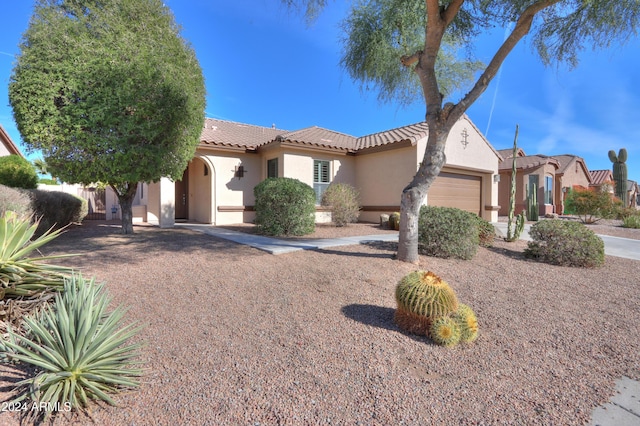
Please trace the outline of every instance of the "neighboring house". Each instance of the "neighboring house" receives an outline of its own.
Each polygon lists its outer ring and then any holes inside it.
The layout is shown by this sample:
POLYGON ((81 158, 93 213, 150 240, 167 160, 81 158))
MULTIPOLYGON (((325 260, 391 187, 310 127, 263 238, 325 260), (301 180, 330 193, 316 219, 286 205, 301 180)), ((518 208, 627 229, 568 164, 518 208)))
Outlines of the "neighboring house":
POLYGON ((6 156, 14 154, 24 157, 15 143, 13 142, 8 134, 0 124, 0 156, 6 156))
POLYGON ((554 192, 556 213, 560 214, 564 214, 564 202, 567 192, 572 188, 588 189, 592 183, 591 175, 583 158, 573 155, 565 154, 563 155, 555 155, 552 157, 559 161, 560 166, 555 175, 555 188, 554 192))
POLYGON ((607 169, 603 170, 594 170, 590 171, 590 173, 592 180, 590 187, 599 190, 603 190, 607 192, 614 193, 613 175, 611 169, 607 169))
MULTIPOLYGON (((544 155, 527 155, 520 149, 516 159, 516 196, 515 215, 526 209, 527 203, 527 193, 531 191, 534 183, 536 187, 537 200, 539 207, 539 214, 555 213, 556 209, 555 186, 556 175, 561 167, 560 163, 556 158, 544 155)), ((511 189, 511 180, 513 161, 512 150, 498 150, 498 152, 506 156, 499 166, 500 179, 499 184, 499 194, 498 203, 500 207, 499 213, 502 217, 508 215, 511 189)))
MULTIPOLYGON (((147 221, 165 227, 173 226, 175 220, 185 220, 217 225, 250 222, 255 218, 253 188, 267 177, 286 177, 295 178, 313 187, 316 192, 318 203, 322 193, 331 183, 348 183, 359 191, 362 208, 360 221, 377 222, 380 214, 399 210, 402 190, 413 178, 422 159, 426 147, 428 132, 427 123, 418 123, 362 137, 356 137, 318 127, 311 127, 295 131, 264 127, 214 119, 206 119, 199 146, 181 181, 173 182, 165 178, 148 186, 147 221)), ((498 164, 501 158, 468 117, 464 116, 451 130, 445 151, 447 161, 442 171, 429 190, 426 204, 458 207, 493 221, 497 220, 498 187, 497 182, 498 164)), ((327 210, 318 206, 316 217, 319 222, 329 220, 327 210)))
POLYGON ((633 208, 637 208, 638 204, 638 199, 640 195, 639 190, 640 189, 638 186, 637 182, 632 180, 628 180, 628 187, 627 189, 629 197, 629 207, 633 208))

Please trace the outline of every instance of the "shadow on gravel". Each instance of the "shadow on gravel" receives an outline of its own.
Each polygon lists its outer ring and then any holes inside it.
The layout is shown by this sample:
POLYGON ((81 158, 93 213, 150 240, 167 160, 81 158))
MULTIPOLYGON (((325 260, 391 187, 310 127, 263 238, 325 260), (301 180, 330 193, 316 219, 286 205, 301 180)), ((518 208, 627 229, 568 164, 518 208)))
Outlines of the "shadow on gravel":
POLYGON ((489 247, 488 250, 494 252, 494 253, 502 255, 512 259, 519 260, 528 260, 524 255, 523 251, 519 250, 514 250, 501 247, 489 247))
POLYGON ((396 254, 378 253, 352 252, 333 249, 315 248, 311 250, 319 253, 336 255, 348 257, 357 257, 376 258, 383 259, 394 258, 396 254))
POLYGON ((399 328, 393 321, 395 309, 386 307, 364 304, 352 304, 342 307, 341 311, 346 317, 363 324, 383 329, 400 333, 416 341, 426 343, 433 344, 433 342, 425 336, 410 334, 399 328))
POLYGON ((391 308, 365 304, 352 304, 343 307, 341 310, 344 315, 349 318, 364 324, 388 330, 397 331, 401 331, 395 324, 393 320, 395 310, 391 308))
MULTIPOLYGON (((48 255, 67 254, 71 253, 81 255, 64 260, 64 264, 68 264, 81 266, 86 263, 98 259, 102 262, 124 262, 128 264, 134 264, 160 252, 173 252, 183 254, 201 254, 207 256, 213 256, 221 252, 243 256, 259 253, 249 250, 242 245, 185 229, 162 229, 151 226, 134 226, 134 235, 124 235, 120 233, 120 225, 107 222, 89 223, 84 222, 83 225, 71 227, 57 238, 42 248, 43 254, 48 255)), ((56 262, 62 264, 62 261, 56 262)))

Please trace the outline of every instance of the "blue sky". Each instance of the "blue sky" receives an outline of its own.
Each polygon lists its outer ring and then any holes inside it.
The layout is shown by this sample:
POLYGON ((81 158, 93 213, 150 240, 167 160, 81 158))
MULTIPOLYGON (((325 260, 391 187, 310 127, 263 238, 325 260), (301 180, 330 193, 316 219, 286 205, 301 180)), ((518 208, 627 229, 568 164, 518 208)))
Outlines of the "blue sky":
MULTIPOLYGON (((339 22, 347 10, 347 0, 335 0, 315 24, 309 29, 299 16, 293 15, 283 8, 279 0, 165 0, 183 29, 183 35, 194 47, 205 74, 207 90, 206 116, 290 130, 316 125, 356 136, 360 136, 424 120, 425 109, 421 101, 406 109, 377 103, 376 92, 363 92, 339 66, 341 48, 339 22)), ((516 123, 520 126, 519 145, 529 154, 575 154, 583 157, 591 170, 612 168, 606 152, 626 147, 629 153, 628 166, 630 179, 640 180, 640 40, 636 37, 623 46, 615 43, 609 50, 594 52, 587 46, 576 69, 570 71, 564 66, 545 69, 527 42, 518 46, 504 64, 500 73, 485 93, 468 111, 469 116, 497 149, 511 147, 516 123)), ((0 122, 15 142, 25 151, 11 113, 7 92, 12 66, 21 36, 27 27, 33 5, 32 1, 22 0, 3 5, 3 24, 0 28, 0 122)), ((486 62, 505 34, 501 30, 483 37, 478 46, 479 58, 486 62)))

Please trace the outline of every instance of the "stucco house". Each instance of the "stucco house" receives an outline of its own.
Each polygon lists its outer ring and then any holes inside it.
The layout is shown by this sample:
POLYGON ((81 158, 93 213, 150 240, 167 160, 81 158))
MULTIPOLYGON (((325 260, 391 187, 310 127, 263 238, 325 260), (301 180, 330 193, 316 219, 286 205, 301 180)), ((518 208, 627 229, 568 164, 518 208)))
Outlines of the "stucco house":
MULTIPOLYGON (((527 191, 531 189, 534 183, 536 186, 537 200, 540 207, 539 214, 554 213, 555 207, 554 184, 557 172, 560 168, 560 162, 555 158, 544 155, 526 155, 523 150, 519 150, 516 160, 516 198, 515 215, 526 209, 527 203, 527 191)), ((512 149, 506 149, 497 151, 502 154, 504 159, 499 166, 500 179, 499 184, 499 194, 498 203, 500 207, 499 213, 502 217, 508 215, 511 186, 511 179, 513 163, 512 149)))
MULTIPOLYGON (((535 155, 527 156, 523 149, 518 149, 516 163, 517 169, 516 214, 526 207, 526 187, 534 182, 537 186, 537 200, 540 207, 539 214, 555 213, 562 214, 564 210, 564 200, 569 189, 576 188, 582 188, 587 189, 592 183, 592 178, 584 159, 576 155, 566 154, 550 156, 542 155, 535 155)), ((513 158, 512 148, 498 151, 505 160, 500 165, 501 181, 499 187, 499 203, 502 207, 499 215, 507 215, 509 202, 513 158)))
MULTIPOLYGON (((173 182, 165 178, 156 183, 145 185, 147 192, 144 200, 147 222, 164 227, 172 227, 177 219, 217 225, 251 222, 255 217, 253 188, 267 177, 289 177, 298 179, 314 188, 319 199, 323 191, 333 182, 350 184, 360 191, 361 221, 378 222, 380 214, 399 210, 401 192, 415 174, 425 151, 428 133, 428 126, 423 122, 360 137, 353 136, 316 126, 293 131, 214 119, 206 119, 199 146, 181 181, 173 182)), ((451 130, 445 151, 447 163, 430 189, 426 204, 458 207, 493 221, 497 220, 498 204, 498 189, 497 178, 500 156, 467 116, 463 116, 451 130)), ((330 221, 330 214, 318 205, 316 216, 318 222, 330 221)))
POLYGON ((1 124, 0 125, 0 156, 6 156, 14 154, 15 155, 19 155, 24 157, 17 146, 12 140, 1 124))

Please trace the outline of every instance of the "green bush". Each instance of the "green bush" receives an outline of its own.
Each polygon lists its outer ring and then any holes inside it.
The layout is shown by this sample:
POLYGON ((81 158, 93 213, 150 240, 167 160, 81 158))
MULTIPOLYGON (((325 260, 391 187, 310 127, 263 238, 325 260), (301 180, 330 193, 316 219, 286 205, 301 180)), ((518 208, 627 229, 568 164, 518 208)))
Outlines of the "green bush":
POLYGON ((640 227, 640 214, 635 214, 625 217, 623 220, 623 224, 622 226, 626 228, 632 228, 639 229, 640 227))
POLYGON ((32 202, 32 207, 35 213, 36 217, 40 218, 40 222, 38 232, 42 232, 52 227, 58 229, 73 223, 80 223, 88 213, 88 204, 86 200, 74 195, 58 191, 51 191, 35 190, 31 192, 32 202))
POLYGON ((533 225, 528 233, 532 239, 524 252, 525 256, 547 263, 567 266, 590 267, 596 267, 604 264, 604 243, 594 232, 581 223, 563 220, 544 220, 533 225))
POLYGON ((456 208, 429 206, 424 206, 420 209, 418 235, 419 250, 421 254, 437 257, 447 258, 451 257, 468 260, 476 254, 479 242, 478 222, 475 215, 456 208))
POLYGON ((592 190, 571 189, 568 193, 565 202, 565 211, 577 215, 583 223, 594 223, 602 219, 615 218, 621 206, 621 202, 613 197, 608 192, 592 190))
POLYGON ((296 179, 288 178, 268 178, 254 188, 256 217, 255 222, 261 233, 268 235, 305 235, 315 232, 315 191, 308 185, 296 179))
POLYGON ((31 199, 28 192, 13 188, 4 185, 0 185, 0 216, 4 216, 5 212, 9 211, 13 211, 20 217, 30 217, 33 213, 31 203, 31 199))
POLYGON ((360 209, 359 202, 359 194, 355 188, 348 184, 339 183, 337 184, 331 184, 322 195, 322 206, 331 206, 332 218, 332 222, 339 227, 344 226, 357 221, 360 209))
POLYGON ((480 246, 485 247, 492 247, 496 235, 495 231, 495 227, 488 221, 478 216, 473 215, 477 222, 479 237, 479 242, 480 246))
POLYGON ((30 162, 21 156, 18 155, 0 156, 0 184, 15 188, 34 189, 37 187, 38 180, 38 176, 34 167, 30 162))
POLYGON ((59 185, 59 184, 56 180, 48 178, 40 178, 38 182, 39 184, 52 185, 59 185))

